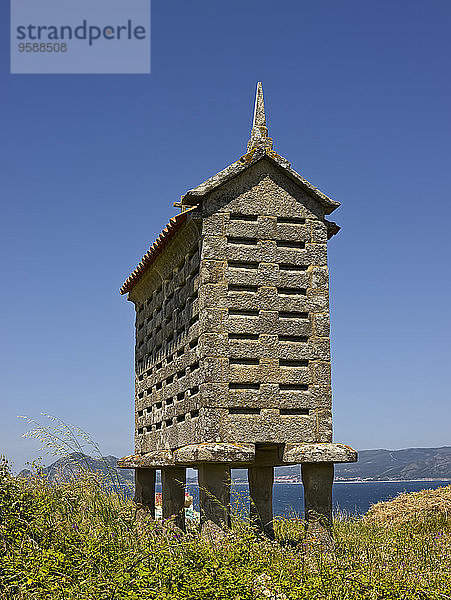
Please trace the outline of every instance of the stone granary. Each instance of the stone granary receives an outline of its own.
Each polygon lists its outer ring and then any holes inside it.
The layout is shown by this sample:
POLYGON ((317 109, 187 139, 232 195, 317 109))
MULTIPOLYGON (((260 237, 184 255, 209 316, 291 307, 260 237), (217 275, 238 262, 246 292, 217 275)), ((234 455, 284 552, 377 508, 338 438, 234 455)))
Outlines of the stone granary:
POLYGON ((339 206, 293 170, 288 161, 275 152, 266 124, 261 82, 257 86, 252 133, 244 156, 185 195, 176 204, 179 210, 120 289, 136 306, 136 343, 135 454, 119 459, 119 467, 135 469, 136 500, 154 512, 156 470, 161 470, 164 518, 174 516, 177 524, 184 528, 184 486, 187 466, 198 470, 201 523, 225 527, 229 522, 230 468, 247 468, 251 501, 250 514, 258 527, 272 537, 272 495, 274 466, 301 464, 307 518, 318 515, 330 524, 332 511, 332 489, 334 462, 355 462, 356 452, 344 444, 332 443, 331 382, 327 242, 340 228, 325 217, 339 206))

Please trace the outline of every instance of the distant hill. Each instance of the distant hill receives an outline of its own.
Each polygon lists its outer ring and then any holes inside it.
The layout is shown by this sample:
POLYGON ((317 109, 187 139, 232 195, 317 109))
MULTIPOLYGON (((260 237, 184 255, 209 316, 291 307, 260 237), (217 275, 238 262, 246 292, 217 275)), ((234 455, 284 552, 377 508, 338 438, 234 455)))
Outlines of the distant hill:
MULTIPOLYGON (((451 447, 442 447, 440 448, 412 448, 400 450, 390 450, 380 449, 359 451, 359 459, 357 463, 339 464, 335 465, 335 478, 342 480, 352 480, 359 479, 379 481, 384 480, 447 479, 451 479, 451 447)), ((299 466, 291 467, 278 467, 275 475, 297 475, 299 471, 299 466)))
POLYGON ((344 479, 357 478, 377 480, 389 480, 398 479, 402 480, 423 479, 451 479, 451 447, 443 447, 439 448, 412 448, 400 450, 364 450, 359 452, 359 459, 357 463, 347 464, 336 465, 336 476, 344 479))
MULTIPOLYGON (((335 468, 336 479, 343 480, 353 480, 358 479, 378 481, 383 480, 451 479, 451 447, 440 448, 412 448, 400 450, 360 450, 358 463, 342 464, 337 464, 335 468)), ((74 475, 83 468, 93 471, 99 471, 105 474, 117 471, 124 482, 133 483, 134 479, 134 472, 130 469, 116 469, 117 458, 113 456, 106 456, 103 460, 87 456, 80 453, 74 453, 67 457, 59 459, 42 470, 50 480, 54 480, 60 472, 65 476, 74 475)), ((300 471, 299 466, 276 467, 276 475, 281 476, 285 475, 298 476, 300 471)), ((233 479, 246 479, 245 471, 233 469, 233 479)), ((23 470, 19 475, 30 476, 30 470, 23 470)), ((189 478, 193 476, 193 470, 189 469, 187 474, 189 478)))
MULTIPOLYGON (((95 472, 100 472, 107 475, 118 473, 121 480, 125 483, 134 483, 134 471, 130 469, 116 469, 117 457, 111 455, 107 456, 102 459, 89 456, 82 453, 72 453, 66 457, 62 457, 41 470, 47 476, 50 481, 54 481, 58 476, 69 477, 74 476, 84 470, 95 472)), ((31 476, 31 471, 27 469, 20 471, 19 475, 26 477, 31 476)))

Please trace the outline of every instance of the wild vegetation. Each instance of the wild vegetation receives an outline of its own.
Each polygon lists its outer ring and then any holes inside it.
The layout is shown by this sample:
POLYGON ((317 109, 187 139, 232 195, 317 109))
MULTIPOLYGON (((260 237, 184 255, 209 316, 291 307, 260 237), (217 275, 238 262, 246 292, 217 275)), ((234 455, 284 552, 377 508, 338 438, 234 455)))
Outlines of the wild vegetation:
POLYGON ((434 491, 437 499, 442 496, 446 499, 435 503, 443 508, 421 516, 407 512, 405 518, 391 519, 389 528, 380 516, 380 507, 370 512, 365 519, 338 519, 335 524, 335 552, 326 554, 316 549, 306 554, 303 521, 278 519, 276 523, 277 540, 273 542, 258 536, 242 517, 235 517, 232 530, 219 545, 202 540, 194 528, 183 534, 168 524, 160 525, 118 492, 106 491, 100 476, 92 474, 78 474, 69 480, 52 483, 37 473, 29 479, 13 477, 4 461, 0 469, 0 597, 10 600, 134 599, 209 600, 303 599, 316 600, 393 599, 443 600, 451 597, 450 562, 451 551, 450 520, 447 511, 450 487, 434 491))
POLYGON ((451 486, 437 490, 403 495, 391 502, 375 505, 363 519, 339 517, 334 524, 335 551, 326 553, 305 544, 304 522, 297 518, 275 520, 276 540, 270 541, 258 535, 243 515, 241 499, 235 503, 232 529, 220 543, 211 543, 200 537, 194 525, 184 534, 168 523, 158 523, 126 497, 116 471, 109 468, 98 447, 84 431, 49 416, 50 424, 44 426, 28 419, 33 428, 26 436, 41 441, 42 449, 67 458, 64 478, 51 478, 37 467, 28 478, 12 476, 6 460, 0 463, 0 600, 233 600, 451 600, 451 525, 450 512, 451 486), (76 452, 83 456, 88 448, 104 464, 103 473, 90 473, 90 464, 76 464, 68 475, 67 464, 76 452))

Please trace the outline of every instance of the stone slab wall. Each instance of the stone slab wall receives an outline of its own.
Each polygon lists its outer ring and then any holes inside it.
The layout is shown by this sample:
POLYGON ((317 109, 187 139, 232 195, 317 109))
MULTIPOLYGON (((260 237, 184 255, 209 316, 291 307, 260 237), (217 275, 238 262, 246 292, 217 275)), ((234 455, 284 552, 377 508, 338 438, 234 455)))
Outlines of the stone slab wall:
POLYGON ((207 441, 250 443, 279 443, 328 442, 332 439, 327 249, 327 231, 321 206, 291 181, 267 160, 262 160, 235 179, 222 186, 208 196, 199 210, 202 218, 202 247, 199 301, 202 337, 200 349, 204 366, 201 390, 202 409, 209 432, 207 441))
POLYGON ((198 297, 200 266, 200 242, 199 227, 192 219, 182 227, 178 234, 163 251, 149 270, 129 296, 136 306, 135 387, 135 452, 139 454, 158 449, 180 447, 186 438, 196 437, 195 432, 199 425, 200 393, 199 330, 199 304, 198 297), (180 432, 183 439, 179 442, 180 432))
POLYGON ((136 330, 136 454, 206 442, 299 444, 309 442, 330 442, 332 437, 327 252, 327 231, 321 206, 267 160, 261 160, 236 178, 209 194, 192 214, 130 294, 137 307, 136 330))

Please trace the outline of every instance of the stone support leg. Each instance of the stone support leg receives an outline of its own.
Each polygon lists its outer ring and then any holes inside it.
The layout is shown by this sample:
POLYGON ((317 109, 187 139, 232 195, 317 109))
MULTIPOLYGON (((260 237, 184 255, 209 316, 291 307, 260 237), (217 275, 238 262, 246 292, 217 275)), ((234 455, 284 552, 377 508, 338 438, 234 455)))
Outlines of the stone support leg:
POLYGON ((230 526, 230 490, 231 486, 230 467, 218 464, 201 464, 198 470, 199 500, 200 504, 201 522, 202 533, 208 533, 212 529, 223 529, 230 526))
POLYGON ((334 467, 333 463, 303 463, 301 466, 302 478, 304 489, 305 513, 307 524, 307 538, 316 542, 324 548, 329 549, 332 545, 331 529, 332 523, 332 489, 334 473, 334 467))
POLYGON ((185 499, 186 468, 180 467, 161 467, 162 493, 162 513, 163 519, 174 519, 174 524, 181 529, 185 531, 185 513, 184 509, 185 499))
POLYGON ((272 499, 273 495, 274 467, 252 467, 248 469, 248 474, 250 501, 250 518, 261 532, 265 533, 269 538, 274 539, 273 518, 272 499))
POLYGON ((153 518, 155 518, 155 485, 156 473, 155 469, 143 468, 135 468, 135 494, 134 499, 135 503, 140 504, 148 510, 153 518))

